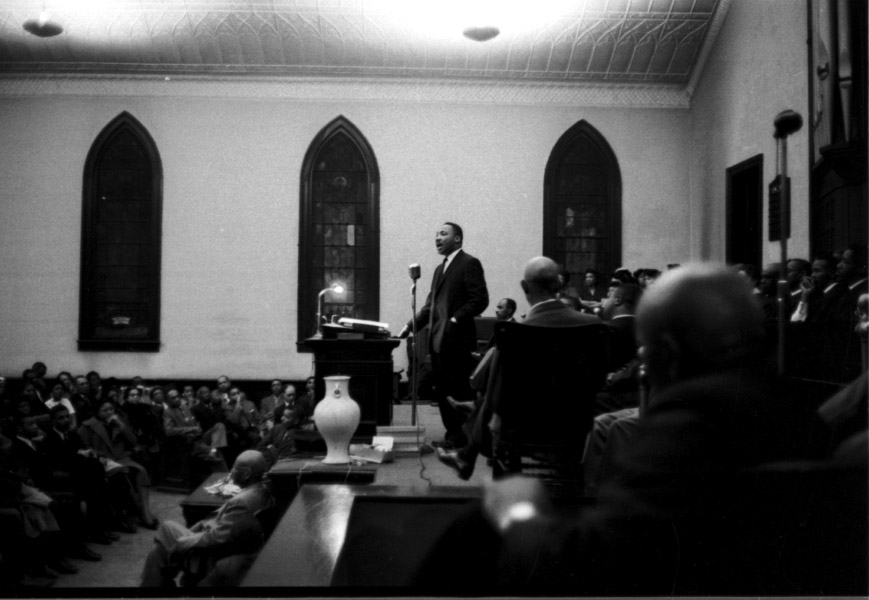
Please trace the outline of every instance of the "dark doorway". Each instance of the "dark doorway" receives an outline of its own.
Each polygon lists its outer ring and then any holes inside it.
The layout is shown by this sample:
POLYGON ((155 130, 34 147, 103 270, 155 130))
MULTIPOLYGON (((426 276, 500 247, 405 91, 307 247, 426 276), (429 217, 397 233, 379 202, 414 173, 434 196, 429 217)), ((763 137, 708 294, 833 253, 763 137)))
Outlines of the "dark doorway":
POLYGON ((746 263, 761 267, 762 255, 763 167, 763 155, 760 154, 727 169, 726 194, 727 201, 726 214, 726 260, 729 264, 746 263))

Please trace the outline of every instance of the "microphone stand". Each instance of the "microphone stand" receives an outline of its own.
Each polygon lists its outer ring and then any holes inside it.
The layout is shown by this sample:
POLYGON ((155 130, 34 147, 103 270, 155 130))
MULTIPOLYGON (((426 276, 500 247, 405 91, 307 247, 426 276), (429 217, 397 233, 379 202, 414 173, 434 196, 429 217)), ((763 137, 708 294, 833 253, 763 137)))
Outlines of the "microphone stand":
POLYGON ((417 387, 419 374, 418 371, 418 351, 419 353, 418 342, 416 317, 417 311, 417 297, 416 293, 417 283, 417 279, 413 279, 411 290, 412 298, 412 333, 413 339, 412 364, 413 380, 411 383, 411 394, 412 404, 411 425, 415 427, 417 424, 417 387))
POLYGON ((786 310, 786 303, 790 292, 787 283, 788 240, 790 236, 790 187, 787 174, 787 137, 800 129, 803 122, 801 115, 791 110, 785 110, 776 116, 774 122, 774 135, 777 145, 777 151, 780 192, 780 210, 779 219, 780 243, 780 270, 778 286, 778 329, 777 362, 779 376, 784 377, 786 370, 786 336, 789 317, 786 310))

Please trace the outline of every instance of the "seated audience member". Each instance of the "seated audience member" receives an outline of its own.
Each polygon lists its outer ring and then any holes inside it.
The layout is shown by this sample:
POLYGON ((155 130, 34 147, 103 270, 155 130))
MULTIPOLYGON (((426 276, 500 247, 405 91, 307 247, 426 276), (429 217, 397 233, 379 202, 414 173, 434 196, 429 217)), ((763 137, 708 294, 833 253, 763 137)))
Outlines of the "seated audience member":
POLYGON ((23 387, 30 383, 33 387, 33 393, 39 402, 44 402, 45 398, 43 394, 44 390, 44 385, 40 386, 36 384, 36 372, 31 368, 26 368, 22 373, 22 381, 23 387))
POLYGON ((606 295, 607 291, 606 283, 602 279, 600 273, 594 269, 589 268, 585 270, 584 277, 584 283, 580 290, 579 296, 583 309, 590 312, 600 307, 600 303, 606 295))
MULTIPOLYGON (((12 446, 12 455, 28 474, 30 479, 27 483, 35 486, 51 500, 49 507, 60 525, 59 548, 59 555, 73 556, 89 560, 100 560, 100 556, 89 549, 85 544, 85 540, 90 534, 85 524, 82 503, 83 498, 76 494, 75 483, 58 471, 46 455, 44 445, 47 434, 39 428, 31 417, 22 417, 18 423, 17 434, 12 446)), ((62 573, 75 573, 79 571, 61 559, 55 564, 50 565, 55 570, 62 573)))
POLYGON ((76 417, 74 408, 69 400, 64 397, 64 390, 63 386, 59 381, 51 387, 50 395, 45 403, 50 413, 56 406, 62 406, 67 409, 71 422, 70 428, 75 429, 77 425, 76 417))
POLYGON ((832 359, 817 355, 820 346, 826 346, 827 324, 843 288, 837 285, 835 274, 836 260, 830 254, 820 254, 811 263, 811 276, 804 277, 800 283, 800 295, 790 317, 788 348, 789 355, 787 360, 788 370, 793 375, 818 379, 826 379, 831 371, 832 359))
POLYGON ((636 280, 630 270, 624 267, 622 267, 615 270, 612 275, 611 281, 618 282, 619 284, 626 283, 636 284, 636 280))
POLYGON ((43 401, 40 400, 36 393, 36 388, 32 382, 28 382, 24 384, 19 400, 19 408, 25 401, 29 406, 28 413, 37 423, 41 427, 47 427, 50 420, 48 409, 43 401))
POLYGON ((239 389, 238 402, 240 407, 247 417, 253 427, 258 431, 261 429, 262 415, 254 402, 247 397, 247 394, 240 390, 239 389))
POLYGON ((57 380, 63 385, 64 391, 64 397, 72 402, 73 398, 77 392, 77 387, 74 379, 70 373, 66 371, 61 371, 58 375, 57 380))
POLYGON ((844 382, 852 380, 859 372, 859 339, 855 333, 857 300, 860 294, 866 291, 866 247, 852 245, 842 251, 838 260, 828 256, 820 256, 812 265, 812 277, 805 279, 801 285, 802 296, 791 319, 797 325, 797 341, 800 345, 800 352, 795 371, 800 375, 833 381, 844 382))
POLYGON ((189 529, 171 521, 163 522, 155 536, 155 545, 146 558, 142 576, 142 587, 175 587, 175 577, 183 571, 182 583, 193 586, 207 575, 216 561, 232 555, 256 552, 262 544, 262 534, 256 514, 273 505, 272 497, 262 482, 267 469, 267 461, 260 452, 249 450, 240 454, 233 465, 231 475, 233 482, 241 488, 240 492, 225 502, 213 517, 201 521, 189 529))
POLYGON ((123 392, 123 404, 119 407, 115 406, 115 412, 119 414, 120 420, 125 421, 135 438, 137 449, 135 458, 146 469, 153 466, 152 456, 159 449, 160 440, 163 436, 162 404, 155 403, 154 398, 161 399, 162 395, 162 389, 154 388, 149 391, 143 386, 129 386, 123 392))
POLYGON ((85 376, 79 375, 74 378, 75 389, 71 392, 70 401, 74 408, 78 422, 81 423, 94 416, 96 409, 91 402, 89 391, 89 385, 85 376))
POLYGON ((7 401, 4 406, 2 426, 2 432, 8 439, 14 439, 16 435, 17 422, 19 418, 26 416, 32 416, 32 406, 30 400, 23 398, 14 398, 7 401))
POLYGON ((635 269, 632 274, 635 281, 637 285, 643 289, 647 286, 648 278, 648 273, 650 269, 645 268, 635 269))
POLYGON ((224 423, 227 430, 230 446, 237 444, 237 451, 254 448, 260 439, 258 424, 259 416, 253 404, 238 387, 234 386, 229 389, 229 399, 224 406, 224 423))
POLYGON ((200 386, 196 391, 195 398, 195 402, 190 406, 192 411, 193 406, 204 405, 206 406, 210 404, 211 394, 211 390, 206 386, 200 386))
POLYGON ((644 407, 628 407, 604 413, 596 416, 587 438, 582 459, 583 471, 584 496, 591 498, 597 498, 602 483, 606 481, 611 471, 613 460, 630 445, 640 424, 644 407))
POLYGON ((609 330, 608 364, 610 372, 615 372, 635 359, 637 354, 637 346, 635 332, 635 315, 637 306, 643 291, 638 285, 628 283, 619 285, 612 292, 602 303, 600 316, 609 330))
MULTIPOLYGON (((87 447, 72 427, 72 418, 67 408, 62 405, 57 405, 51 409, 52 425, 45 434, 41 447, 55 487, 64 486, 71 488, 75 498, 87 506, 85 524, 88 540, 105 545, 119 539, 111 530, 115 513, 119 507, 129 502, 128 496, 113 501, 106 471, 95 452, 87 447)), ((87 553, 82 552, 82 557, 91 560, 95 559, 87 553)))
POLYGON ((517 309, 517 304, 512 298, 506 297, 499 300, 495 308, 495 316, 497 321, 506 321, 515 322, 514 316, 517 309))
POLYGON ((225 375, 220 375, 216 381, 217 385, 216 390, 219 394, 221 400, 225 405, 229 400, 229 392, 232 385, 231 381, 229 377, 225 375))
POLYGON ((811 266, 811 275, 803 278, 800 284, 800 297, 795 310, 791 316, 791 321, 797 323, 812 321, 819 321, 827 317, 837 295, 833 293, 837 287, 835 277, 835 268, 836 262, 832 255, 823 254, 816 257, 811 266))
POLYGON ((283 417, 284 409, 289 408, 295 412, 296 417, 301 425, 306 425, 313 414, 314 404, 306 395, 301 398, 297 397, 296 387, 292 384, 287 384, 281 401, 273 413, 273 418, 275 423, 279 423, 283 417))
POLYGON ((218 424, 222 424, 224 420, 223 403, 220 394, 218 390, 213 390, 208 392, 208 398, 202 399, 202 392, 208 389, 203 386, 199 391, 199 401, 191 411, 202 429, 206 431, 218 424))
POLYGON ((266 431, 274 426, 275 422, 273 417, 275 410, 281 402, 284 385, 280 379, 273 379, 270 385, 271 393, 260 400, 260 405, 259 410, 263 420, 263 429, 266 431))
POLYGON ((16 543, 8 560, 21 570, 9 575, 14 580, 22 584, 42 587, 53 584, 58 572, 72 572, 71 565, 63 558, 60 527, 51 509, 52 499, 34 485, 30 475, 21 463, 13 457, 11 438, 0 434, 0 516, 4 526, 0 540, 10 540, 16 543))
POLYGON ((44 453, 43 442, 46 434, 37 425, 32 417, 25 416, 19 419, 17 424, 16 437, 12 442, 11 455, 26 476, 25 483, 35 487, 48 501, 48 505, 59 526, 59 534, 56 541, 57 547, 49 566, 57 572, 68 574, 77 573, 78 569, 65 560, 64 556, 75 556, 92 560, 100 560, 100 556, 89 549, 84 542, 87 532, 83 525, 83 516, 81 504, 73 495, 71 483, 59 481, 44 453))
POLYGON ((778 298, 778 281, 780 273, 780 263, 770 263, 761 272, 757 287, 757 296, 761 305, 764 317, 764 324, 770 347, 775 348, 778 337, 778 313, 779 309, 778 298))
POLYGON ((811 263, 805 259, 799 258, 789 258, 786 264, 786 279, 790 293, 787 306, 789 315, 797 305, 802 295, 801 285, 803 278, 811 276, 811 263))
POLYGON ((838 353, 842 360, 842 369, 838 381, 851 381, 861 373, 860 340, 856 327, 859 321, 858 303, 861 295, 867 293, 867 250, 865 246, 853 243, 843 250, 837 268, 837 281, 844 289, 832 320, 833 336, 839 342, 830 350, 838 353))
POLYGON ((96 405, 104 399, 105 399, 105 392, 100 374, 93 370, 87 373, 86 378, 88 382, 88 393, 92 405, 96 405))
POLYGON ((37 361, 30 367, 34 374, 32 380, 38 391, 40 397, 44 400, 48 397, 48 388, 46 380, 47 368, 44 362, 37 361))
POLYGON ((162 423, 162 415, 165 410, 167 405, 166 400, 166 393, 167 389, 162 386, 154 386, 151 390, 150 394, 146 395, 146 399, 149 399, 152 406, 152 410, 162 423))
POLYGON ((298 404, 303 407, 307 407, 310 411, 307 419, 300 423, 301 426, 308 427, 312 426, 310 418, 313 414, 313 410, 318 400, 315 396, 315 376, 309 376, 305 382, 305 392, 299 399, 298 404))
MULTIPOLYGON (((514 316, 517 309, 517 303, 511 298, 506 297, 500 299, 496 305, 495 310, 495 315, 496 321, 501 321, 516 322, 514 316)), ((559 300, 573 309, 578 311, 582 309, 579 299, 574 296, 560 295, 559 300)), ((486 346, 486 352, 494 347, 495 341, 493 333, 486 346)), ((482 353, 474 352, 473 355, 479 361, 482 357, 482 353)), ((459 403, 472 407, 474 403, 473 400, 465 403, 459 403)), ((463 407, 458 410, 465 410, 463 407)))
POLYGON ((289 457, 296 453, 296 434, 300 427, 299 419, 293 409, 285 407, 281 421, 265 435, 256 448, 263 453, 270 465, 281 459, 289 457))
MULTIPOLYGON (((126 468, 127 474, 134 491, 139 513, 139 523, 147 528, 156 529, 158 523, 151 513, 149 497, 151 482, 147 471, 143 465, 133 459, 134 454, 140 457, 143 449, 139 444, 135 433, 116 413, 114 403, 105 400, 98 408, 97 414, 83 423, 79 428, 78 433, 86 445, 95 451, 97 455, 106 460, 107 473, 111 471, 116 463, 126 468)), ((129 389, 125 391, 131 399, 137 388, 129 389)))
POLYGON ((559 277, 561 282, 561 286, 557 294, 558 298, 561 299, 568 297, 578 298, 579 294, 575 288, 570 284, 571 274, 564 265, 559 265, 559 277))
POLYGON ((788 407, 771 392, 764 346, 762 316, 747 280, 726 268, 701 263, 670 271, 645 292, 637 313, 637 329, 651 386, 649 405, 631 445, 616 457, 614 474, 602 488, 598 504, 575 517, 558 517, 546 509, 544 490, 537 480, 515 477, 494 483, 484 492, 485 526, 478 512, 448 532, 440 547, 454 549, 441 563, 434 554, 421 581, 444 588, 441 569, 449 563, 453 582, 468 577, 483 586, 520 593, 529 589, 584 595, 687 595, 727 593, 730 574, 717 571, 738 518, 737 512, 741 499, 736 476, 743 470, 766 462, 794 457, 798 452, 791 433, 788 407))
MULTIPOLYGON (((166 393, 168 407, 163 415, 164 434, 167 439, 183 439, 186 443, 186 450, 196 460, 208 467, 210 472, 227 472, 225 460, 219 448, 226 446, 212 446, 215 437, 219 440, 223 439, 219 435, 215 436, 214 431, 203 432, 192 413, 185 407, 177 390, 173 388, 166 393)), ((214 428, 223 428, 223 424, 217 423, 214 428)))
POLYGON ((188 411, 194 406, 197 401, 194 388, 192 385, 185 385, 182 390, 181 397, 182 404, 188 411))
POLYGON ((180 395, 176 389, 170 389, 167 394, 167 408, 163 414, 163 421, 164 435, 167 437, 186 437, 191 441, 202 433, 202 431, 192 413, 184 406, 180 395))
POLYGON ((649 286, 655 282, 661 275, 661 271, 657 269, 651 268, 642 269, 643 273, 642 280, 637 283, 645 290, 649 286))
MULTIPOLYGON (((529 261, 526 265, 521 286, 530 308, 523 323, 543 327, 562 327, 596 323, 600 322, 598 318, 573 311, 556 298, 560 283, 557 264, 549 258, 537 257, 529 261)), ((488 389, 482 393, 483 399, 476 406, 462 428, 469 440, 466 446, 455 451, 438 448, 438 457, 440 461, 454 469, 460 478, 466 480, 470 478, 474 470, 478 454, 482 452, 486 456, 491 456, 492 442, 490 431, 498 428, 498 400, 496 391, 488 389)), ((497 346, 489 362, 490 368, 494 372, 486 378, 490 381, 497 380, 497 346)))
POLYGON ((595 412, 597 414, 639 406, 639 360, 637 354, 635 319, 636 308, 642 294, 642 288, 635 284, 621 284, 614 288, 602 304, 600 315, 608 329, 608 374, 606 386, 597 396, 595 412))

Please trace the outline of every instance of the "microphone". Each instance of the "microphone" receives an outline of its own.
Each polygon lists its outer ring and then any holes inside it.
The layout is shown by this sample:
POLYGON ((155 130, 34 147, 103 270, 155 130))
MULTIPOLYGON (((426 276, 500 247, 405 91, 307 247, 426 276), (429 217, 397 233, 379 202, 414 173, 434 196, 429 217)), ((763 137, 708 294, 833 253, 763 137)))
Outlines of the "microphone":
POLYGON ((415 281, 419 279, 421 275, 421 268, 418 263, 414 263, 409 266, 409 275, 411 279, 415 281))

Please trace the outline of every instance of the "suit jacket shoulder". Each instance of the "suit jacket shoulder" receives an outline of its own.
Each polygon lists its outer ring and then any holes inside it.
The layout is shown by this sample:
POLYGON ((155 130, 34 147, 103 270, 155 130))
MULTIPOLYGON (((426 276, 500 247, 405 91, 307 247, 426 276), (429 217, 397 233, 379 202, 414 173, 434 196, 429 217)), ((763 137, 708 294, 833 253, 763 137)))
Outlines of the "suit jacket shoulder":
POLYGON ((566 327, 578 325, 599 324, 603 322, 597 317, 576 311, 559 301, 555 300, 537 305, 530 311, 523 323, 530 325, 549 327, 566 327))

